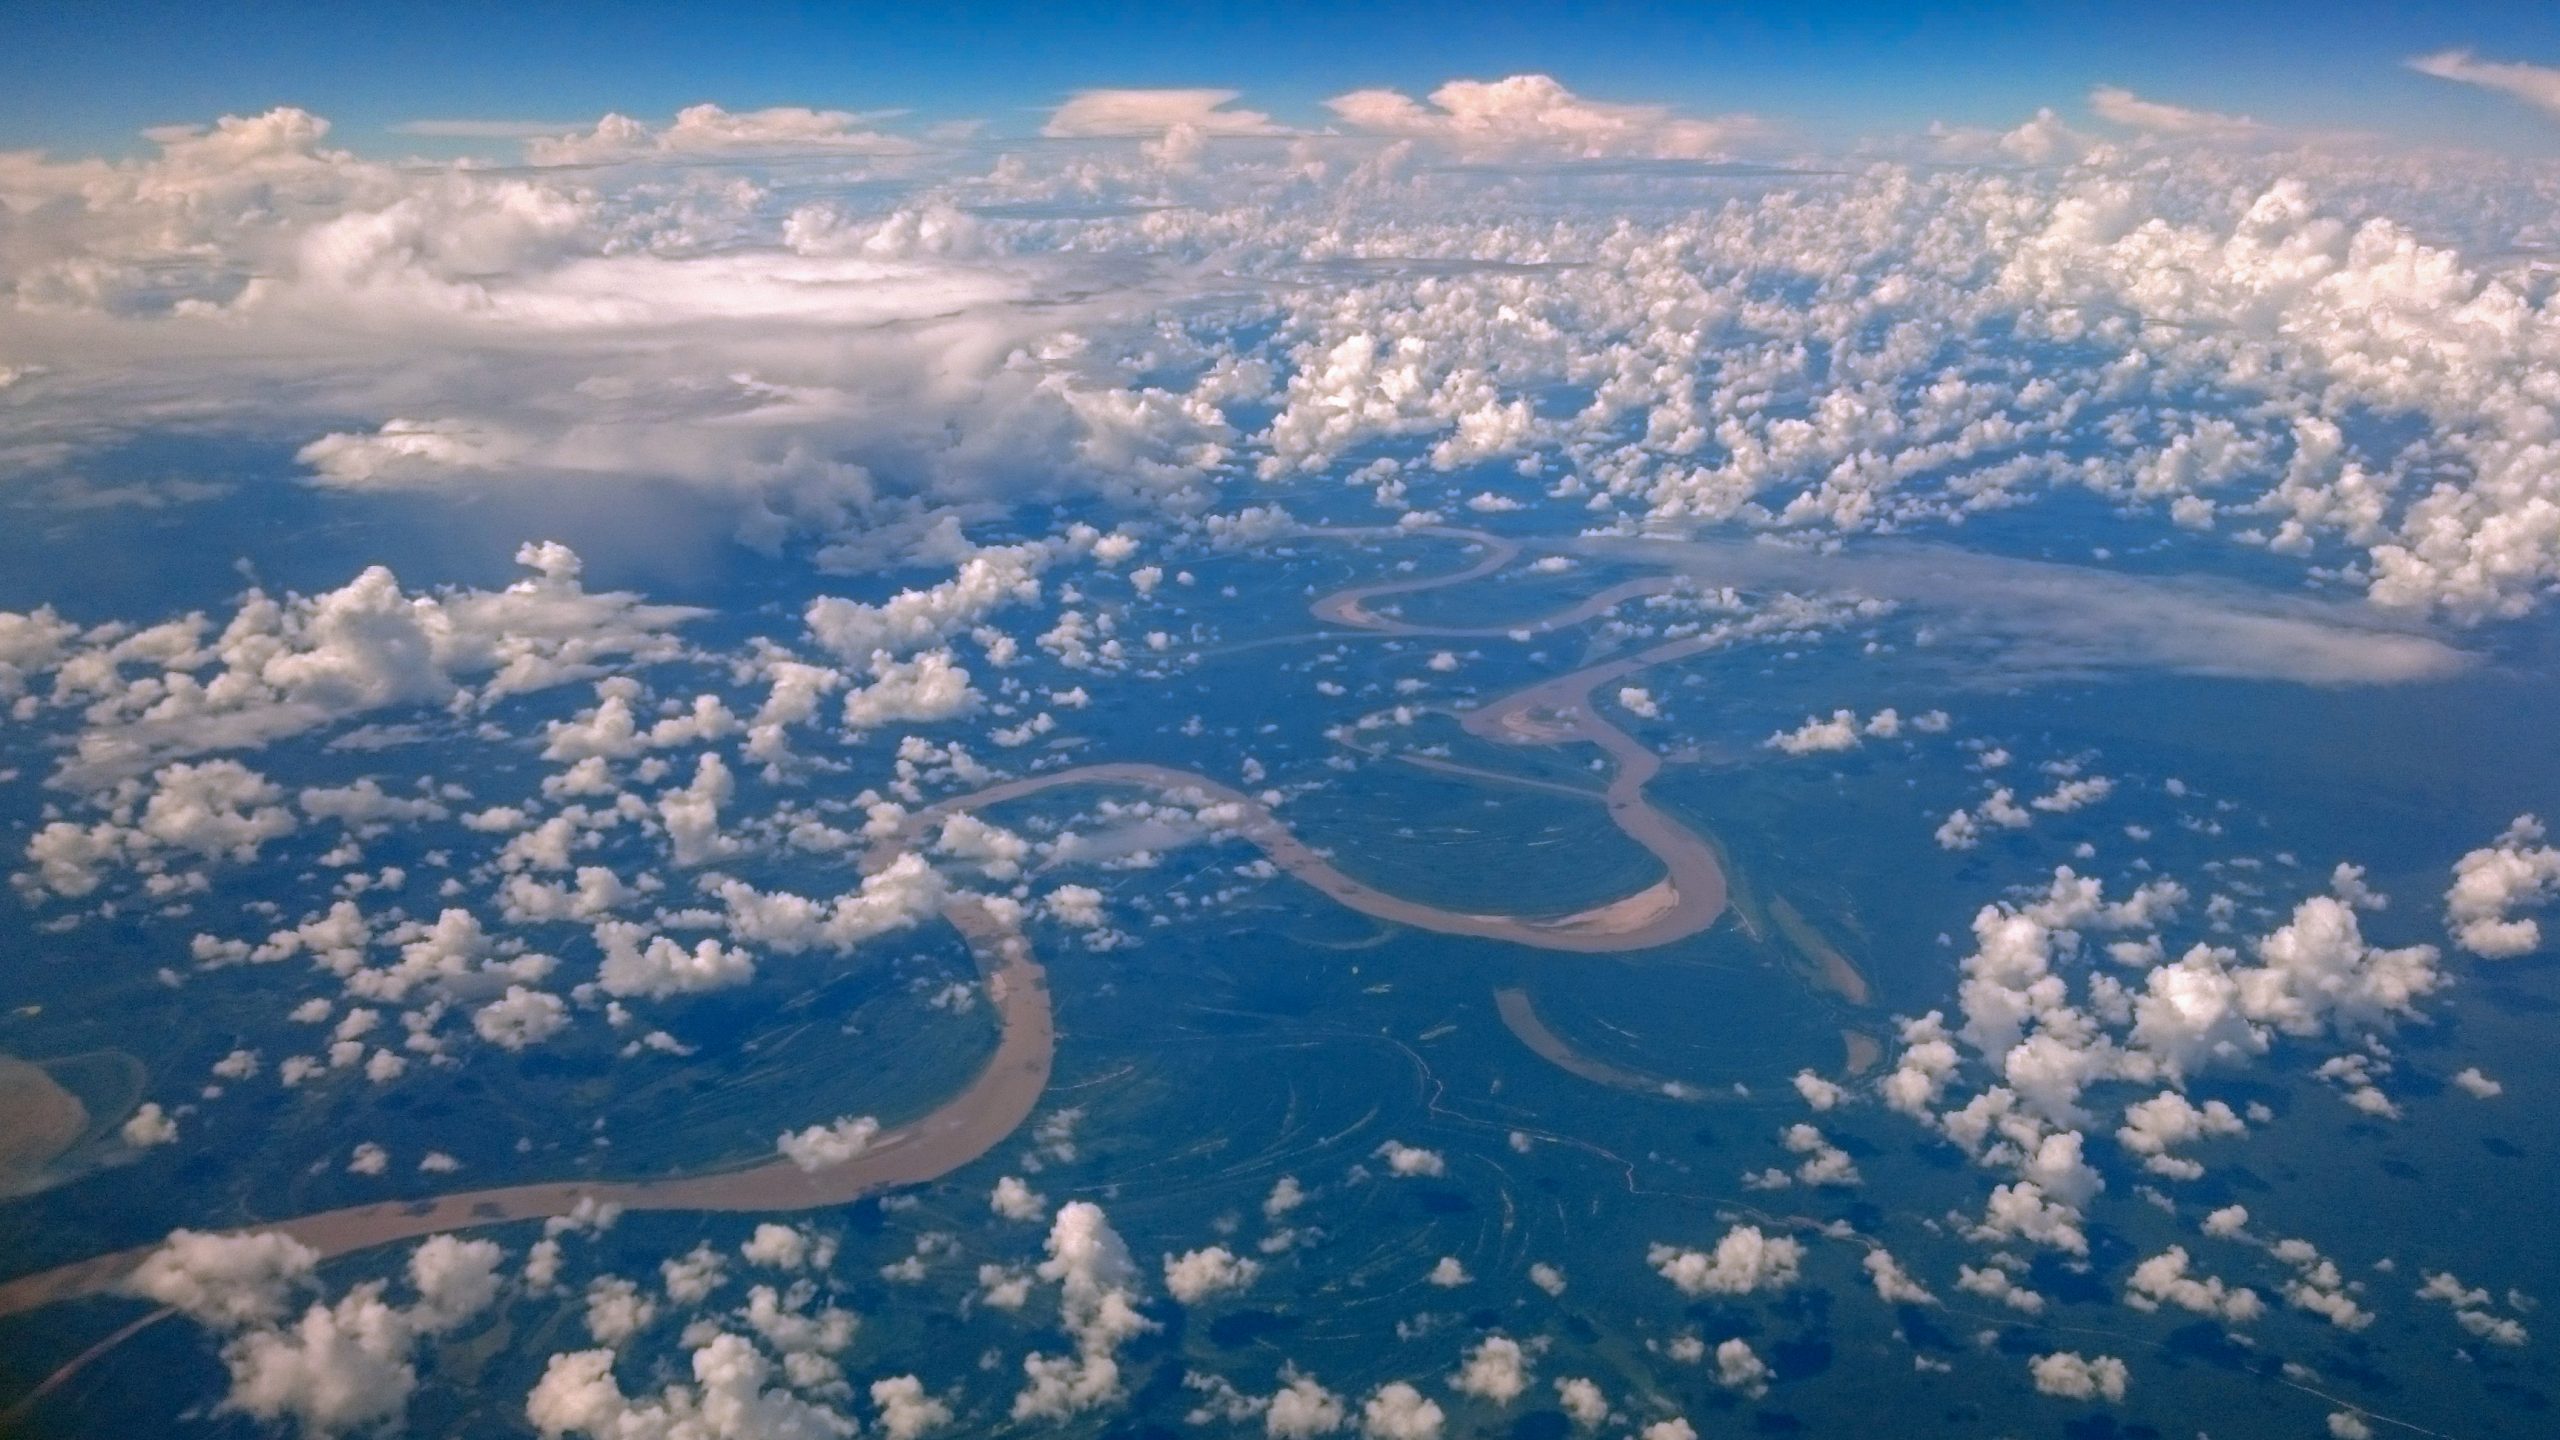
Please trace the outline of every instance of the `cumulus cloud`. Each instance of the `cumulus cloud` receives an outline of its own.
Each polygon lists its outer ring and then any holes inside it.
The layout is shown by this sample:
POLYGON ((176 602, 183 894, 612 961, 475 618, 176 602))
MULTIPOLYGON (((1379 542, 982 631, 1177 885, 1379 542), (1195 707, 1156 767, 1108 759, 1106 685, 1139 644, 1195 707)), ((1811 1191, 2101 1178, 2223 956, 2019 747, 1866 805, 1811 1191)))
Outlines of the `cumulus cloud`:
POLYGON ((828 1124, 811 1126, 796 1132, 787 1132, 777 1137, 776 1150, 802 1170, 812 1173, 847 1163, 867 1150, 881 1128, 876 1118, 847 1116, 828 1124))
POLYGON ((1890 1304, 1903 1305, 1936 1305, 1938 1301, 1935 1295, 1912 1278, 1888 1251, 1876 1249, 1869 1252, 1862 1263, 1879 1298, 1890 1304))
POLYGON ((2242 1325, 2259 1318, 2266 1312, 2262 1299, 2251 1289, 2226 1286, 2219 1277, 2192 1275, 2189 1255, 2182 1246, 2172 1246, 2138 1265, 2127 1283, 2127 1303, 2148 1311, 2167 1304, 2242 1325))
POLYGON ((2121 1402, 2126 1394, 2128 1370, 2123 1361, 2112 1356, 2085 1357, 2076 1352, 2058 1352, 2031 1358, 2028 1370, 2038 1393, 2070 1399, 2121 1402))
POLYGON ((1742 1295, 1785 1288, 1796 1282, 1804 1252, 1801 1242, 1784 1235, 1770 1236, 1756 1226, 1735 1225, 1720 1239, 1712 1252, 1689 1251, 1658 1243, 1650 1247, 1646 1262, 1687 1296, 1742 1295))
POLYGON ((920 1379, 913 1375, 886 1377, 871 1383, 869 1393, 878 1412, 881 1432, 891 1440, 915 1440, 952 1422, 955 1413, 948 1404, 926 1392, 920 1379))
POLYGON ((233 1330, 280 1320, 292 1291, 312 1282, 319 1257, 310 1247, 278 1231, 207 1233, 179 1229, 146 1257, 126 1283, 135 1293, 174 1308, 208 1327, 233 1330))
MULTIPOLYGON (((553 1354, 525 1402, 525 1418, 545 1437, 573 1435, 605 1440, 634 1435, 699 1434, 706 1440, 840 1440, 858 1429, 850 1418, 796 1395, 776 1376, 776 1364, 743 1335, 714 1330, 689 1349, 690 1384, 671 1384, 659 1393, 633 1397, 623 1391, 613 1370, 614 1351, 603 1349, 553 1354)), ((892 1396, 913 1401, 906 1414, 920 1420, 914 1408, 938 1403, 892 1391, 892 1396)), ((888 1428, 886 1403, 882 1428, 888 1428)))
POLYGON ((1390 1140, 1381 1145, 1374 1154, 1386 1161, 1391 1174, 1400 1178, 1440 1178, 1447 1174, 1447 1162, 1439 1152, 1390 1140))
MULTIPOLYGON (((81 730, 57 778, 86 789, 135 774, 163 760, 259 746, 388 707, 482 707, 512 696, 595 675, 607 663, 664 659, 679 649, 671 630, 704 613, 689 607, 652 605, 629 593, 587 591, 576 554, 557 544, 527 544, 517 558, 535 574, 502 590, 405 591, 388 567, 372 566, 341 589, 307 597, 250 591, 217 636, 203 616, 189 616, 166 634, 183 645, 173 653, 113 647, 63 657, 90 696, 81 730)), ((250 841, 234 821, 228 827, 189 826, 162 839, 197 847, 221 834, 234 837, 225 849, 250 841)), ((206 780, 225 776, 229 793, 241 789, 236 768, 177 772, 206 780)), ((269 834, 291 828, 282 818, 257 822, 269 834)))
POLYGON ((1005 1176, 999 1178, 990 1196, 990 1208, 1000 1217, 1021 1222, 1039 1220, 1046 1212, 1046 1199, 1032 1190, 1019 1176, 1005 1176))
POLYGON ((2545 830, 2536 816, 2520 815, 2491 845, 2470 851, 2456 861, 2454 882, 2446 896, 2446 918, 2454 943, 2465 952, 2488 958, 2506 958, 2530 953, 2540 947, 2542 938, 2538 920, 2513 915, 2516 910, 2540 906, 2560 893, 2560 849, 2544 844, 2545 830))
POLYGON ((1409 1383, 1396 1380, 1381 1386, 1367 1398, 1362 1407, 1360 1427, 1364 1440, 1440 1440, 1446 1417, 1441 1407, 1409 1383))
POLYGON ((1509 1336, 1495 1335, 1485 1338, 1467 1352, 1460 1370, 1448 1380, 1454 1390, 1506 1407, 1528 1389, 1529 1365, 1526 1349, 1509 1336))
POLYGON ((1013 1399, 1012 1414, 1017 1421, 1035 1419, 1059 1420, 1118 1402, 1124 1393, 1117 1352, 1124 1342, 1159 1327, 1139 1310, 1139 1274, 1126 1245, 1098 1206, 1080 1200, 1061 1205, 1047 1241, 1048 1258, 1038 1267, 1039 1278, 1059 1285, 1061 1323, 1078 1345, 1074 1354, 1059 1357, 1035 1351, 1022 1362, 1027 1382, 1013 1399))
POLYGON ((138 1293, 168 1305, 227 1335, 220 1355, 231 1382, 220 1408, 269 1422, 291 1420, 307 1435, 334 1435, 398 1420, 418 1382, 412 1356, 420 1341, 455 1331, 484 1312, 499 1294, 502 1249, 492 1241, 433 1235, 410 1252, 404 1276, 415 1298, 407 1307, 391 1303, 387 1281, 358 1284, 335 1302, 314 1302, 297 1317, 288 1316, 288 1296, 311 1283, 317 1255, 299 1242, 275 1232, 211 1235, 180 1230, 146 1258, 128 1283, 138 1293))
POLYGON ((1755 1399, 1766 1394, 1772 1373, 1765 1361, 1742 1338, 1736 1337, 1720 1342, 1713 1351, 1717 1384, 1755 1399))
POLYGON ((1176 1256, 1166 1255, 1163 1265, 1166 1290, 1176 1300, 1189 1306, 1218 1295, 1239 1291, 1251 1285, 1261 1272, 1261 1261, 1238 1257, 1223 1246, 1210 1246, 1176 1256))
POLYGON ((1603 102, 1579 96, 1548 75, 1519 74, 1492 81, 1453 80, 1430 92, 1426 104, 1394 90, 1376 89, 1349 92, 1327 100, 1326 107, 1345 124, 1366 133, 1429 141, 1472 153, 1701 160, 1720 158, 1763 127, 1744 115, 1707 119, 1682 117, 1667 106, 1603 102))

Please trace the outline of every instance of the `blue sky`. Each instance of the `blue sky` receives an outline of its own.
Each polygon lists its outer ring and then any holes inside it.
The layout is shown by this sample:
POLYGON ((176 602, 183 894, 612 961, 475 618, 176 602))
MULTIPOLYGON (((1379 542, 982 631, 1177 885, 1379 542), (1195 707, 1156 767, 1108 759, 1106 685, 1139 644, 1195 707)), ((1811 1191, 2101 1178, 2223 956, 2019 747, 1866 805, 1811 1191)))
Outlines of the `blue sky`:
POLYGON ((2121 84, 2151 98, 2303 126, 2377 128, 2408 136, 2542 149, 2560 141, 2560 126, 2495 97, 2406 72, 2410 54, 2462 45, 2496 58, 2560 63, 2560 6, 2510 4, 2154 4, 2109 6, 1825 4, 1799 7, 1611 5, 1469 14, 1449 4, 1271 6, 1254 13, 1169 14, 1155 7, 985 4, 938 7, 787 5, 258 5, 245 11, 173 3, 99 7, 15 4, 0 13, 0 144, 78 150, 124 148, 139 127, 293 103, 332 117, 342 139, 369 148, 393 144, 386 127, 422 117, 586 121, 607 110, 659 116, 692 102, 912 110, 925 119, 986 118, 1001 132, 1028 132, 1046 106, 1079 86, 1224 85, 1284 119, 1311 119, 1321 97, 1371 84, 1421 92, 1447 78, 1543 70, 1592 97, 1671 102, 1698 112, 1753 111, 1819 139, 1944 121, 2010 124, 2041 103, 2072 109, 2093 84, 2121 84))

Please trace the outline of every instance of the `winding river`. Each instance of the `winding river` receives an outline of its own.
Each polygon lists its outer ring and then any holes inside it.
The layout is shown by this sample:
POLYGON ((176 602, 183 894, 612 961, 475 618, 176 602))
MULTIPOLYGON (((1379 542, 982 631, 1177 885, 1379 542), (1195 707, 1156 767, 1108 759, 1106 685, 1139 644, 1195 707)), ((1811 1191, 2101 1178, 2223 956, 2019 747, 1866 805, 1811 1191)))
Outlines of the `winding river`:
MULTIPOLYGON (((1186 805, 1217 807, 1220 827, 1255 845, 1296 878, 1361 914, 1425 930, 1567 952, 1624 952, 1661 946, 1704 931, 1726 907, 1727 883, 1714 851, 1703 839, 1654 805, 1645 792, 1662 759, 1600 713, 1591 696, 1602 685, 1708 648, 1712 641, 1692 637, 1663 643, 1543 681, 1460 714, 1470 734, 1509 744, 1597 746, 1614 764, 1603 799, 1615 826, 1663 863, 1664 878, 1616 901, 1571 913, 1543 916, 1464 913, 1390 895, 1347 875, 1297 837, 1260 799, 1194 772, 1135 762, 1085 765, 1012 780, 922 808, 869 858, 875 868, 918 842, 944 817, 1061 787, 1100 786, 1144 789, 1186 805)), ((254 1227, 289 1234, 327 1258, 441 1232, 561 1216, 591 1202, 638 1210, 776 1212, 838 1206, 879 1190, 937 1180, 988 1154, 1028 1118, 1048 1084, 1057 1045, 1047 979, 1025 936, 973 896, 949 899, 941 913, 968 941, 1002 1027, 995 1052, 969 1085, 923 1117, 878 1134, 865 1149, 842 1163, 811 1171, 783 1158, 748 1167, 653 1180, 538 1182, 320 1212, 254 1227)), ((1518 543, 1472 530, 1425 526, 1418 533, 1476 543, 1485 553, 1463 570, 1341 590, 1314 601, 1312 611, 1322 621, 1383 635, 1483 637, 1541 633, 1580 623, 1634 597, 1660 593, 1676 582, 1664 577, 1623 582, 1534 623, 1484 629, 1427 627, 1375 614, 1368 601, 1463 583, 1501 570, 1520 555, 1518 543)), ((0 1283, 0 1318, 62 1300, 115 1291, 155 1245, 128 1249, 0 1283)), ((1341 538, 1401 538, 1414 530, 1320 530, 1306 533, 1341 538)), ((1653 1083, 1613 1071, 1605 1083, 1653 1083)))

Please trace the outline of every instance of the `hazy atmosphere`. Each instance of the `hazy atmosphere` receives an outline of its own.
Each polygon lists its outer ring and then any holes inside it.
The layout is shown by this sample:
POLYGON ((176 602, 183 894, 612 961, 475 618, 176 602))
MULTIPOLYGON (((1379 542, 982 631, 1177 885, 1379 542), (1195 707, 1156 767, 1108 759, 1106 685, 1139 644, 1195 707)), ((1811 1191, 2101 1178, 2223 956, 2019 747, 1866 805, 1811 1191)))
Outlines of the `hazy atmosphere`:
POLYGON ((2560 1434, 2554 1018, 2560 1016, 2560 582, 2560 13, 2538 6, 1862 6, 1798 9, 1323 7, 1209 15, 992 7, 7 9, 0 124, 0 1435, 778 1440, 1016 1436, 1693 1440, 1752 1435, 2355 1440, 2560 1434))

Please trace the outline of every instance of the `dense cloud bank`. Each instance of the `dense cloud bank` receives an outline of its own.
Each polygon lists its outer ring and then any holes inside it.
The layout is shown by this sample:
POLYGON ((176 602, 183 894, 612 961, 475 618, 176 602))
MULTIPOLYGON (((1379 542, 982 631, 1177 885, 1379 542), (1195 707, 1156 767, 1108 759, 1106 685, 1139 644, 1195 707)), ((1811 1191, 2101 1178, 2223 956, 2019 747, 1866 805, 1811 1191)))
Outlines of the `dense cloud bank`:
POLYGON ((1423 511, 1463 501, 1461 473, 1498 465, 1608 531, 1730 523, 1781 533, 1932 529, 2065 490, 2279 557, 2307 576, 2412 613, 2470 621, 2526 612, 2560 575, 2549 375, 2559 341, 2546 289, 2512 258, 2545 242, 2552 176, 2530 162, 2368 153, 2101 90, 2095 136, 2046 118, 2007 136, 1937 135, 1879 146, 1903 160, 1798 157, 1760 173, 1569 162, 1731 158, 1756 127, 1583 99, 1538 76, 1409 96, 1367 91, 1334 101, 1341 131, 1290 134, 1220 91, 1086 92, 1051 124, 1078 145, 933 144, 874 133, 846 111, 690 109, 661 127, 610 116, 590 134, 532 141, 533 169, 384 165, 329 146, 326 122, 293 109, 156 134, 157 154, 116 164, 15 155, 0 163, 0 301, 10 313, 0 364, 14 425, 0 467, 57 480, 103 443, 157 429, 295 434, 310 484, 457 493, 572 480, 707 494, 757 547, 881 527, 907 503, 1096 494, 1145 510, 1197 511, 1225 492, 1377 461, 1382 504, 1423 511))

